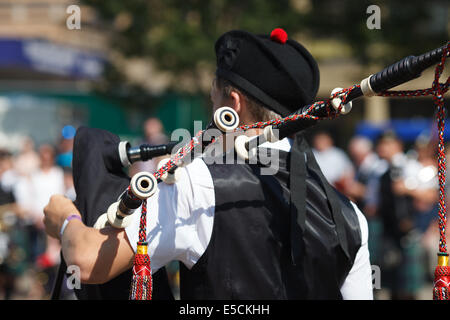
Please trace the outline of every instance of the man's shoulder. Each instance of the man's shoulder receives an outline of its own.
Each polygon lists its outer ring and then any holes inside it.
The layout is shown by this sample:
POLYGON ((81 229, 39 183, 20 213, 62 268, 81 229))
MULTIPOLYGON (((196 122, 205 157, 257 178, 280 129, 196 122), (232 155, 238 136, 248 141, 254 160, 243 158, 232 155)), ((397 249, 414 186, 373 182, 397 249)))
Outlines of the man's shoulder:
POLYGON ((182 185, 188 183, 192 189, 198 186, 205 187, 213 187, 212 178, 210 171, 205 161, 202 157, 196 157, 189 163, 184 166, 177 169, 181 171, 180 178, 177 184, 182 185))

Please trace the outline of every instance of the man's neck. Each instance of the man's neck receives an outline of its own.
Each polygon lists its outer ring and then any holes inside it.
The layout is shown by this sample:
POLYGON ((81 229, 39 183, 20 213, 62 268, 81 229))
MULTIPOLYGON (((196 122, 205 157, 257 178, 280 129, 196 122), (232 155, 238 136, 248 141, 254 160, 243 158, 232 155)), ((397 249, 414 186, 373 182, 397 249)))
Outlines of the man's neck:
POLYGON ((257 128, 253 128, 255 129, 250 129, 246 131, 245 130, 245 135, 250 136, 254 136, 258 135, 263 134, 263 129, 257 128))

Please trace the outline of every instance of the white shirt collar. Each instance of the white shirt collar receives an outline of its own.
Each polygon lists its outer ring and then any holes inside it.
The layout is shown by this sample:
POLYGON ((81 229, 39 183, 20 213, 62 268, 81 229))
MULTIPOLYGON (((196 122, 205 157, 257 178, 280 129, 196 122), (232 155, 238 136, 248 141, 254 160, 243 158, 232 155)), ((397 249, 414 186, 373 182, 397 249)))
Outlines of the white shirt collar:
POLYGON ((276 142, 270 143, 272 142, 266 142, 260 145, 260 147, 267 148, 277 149, 282 151, 289 152, 290 152, 293 143, 293 139, 289 138, 285 138, 276 142))

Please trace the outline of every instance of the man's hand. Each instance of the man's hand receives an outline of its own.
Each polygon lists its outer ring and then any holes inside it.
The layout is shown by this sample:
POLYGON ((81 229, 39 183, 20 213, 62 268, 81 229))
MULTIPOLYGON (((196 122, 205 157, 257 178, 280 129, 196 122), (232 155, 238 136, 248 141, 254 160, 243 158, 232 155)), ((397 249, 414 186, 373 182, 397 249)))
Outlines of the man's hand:
POLYGON ((68 216, 73 214, 77 214, 81 216, 79 212, 71 200, 67 198, 62 195, 53 195, 47 205, 44 209, 44 217, 43 221, 45 226, 46 233, 50 236, 59 239, 60 237, 60 230, 65 220, 68 216))

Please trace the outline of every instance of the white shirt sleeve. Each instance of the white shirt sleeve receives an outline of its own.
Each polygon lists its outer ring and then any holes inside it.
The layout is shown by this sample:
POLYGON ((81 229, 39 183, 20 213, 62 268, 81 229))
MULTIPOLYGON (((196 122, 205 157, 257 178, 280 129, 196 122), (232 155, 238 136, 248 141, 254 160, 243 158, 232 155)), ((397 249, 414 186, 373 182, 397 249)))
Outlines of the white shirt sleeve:
MULTIPOLYGON (((215 200, 213 182, 208 168, 201 158, 196 158, 189 165, 176 169, 181 171, 179 180, 171 186, 164 183, 159 183, 156 193, 147 200, 147 238, 152 270, 154 272, 173 260, 181 260, 189 269, 193 266, 205 251, 212 231, 215 200)), ((137 209, 132 223, 125 230, 130 243, 136 252, 141 209, 137 209)))
POLYGON ((340 290, 344 300, 373 300, 372 272, 368 247, 368 229, 367 220, 357 206, 352 202, 354 209, 357 214, 361 231, 361 246, 357 253, 352 267, 340 290))

